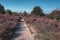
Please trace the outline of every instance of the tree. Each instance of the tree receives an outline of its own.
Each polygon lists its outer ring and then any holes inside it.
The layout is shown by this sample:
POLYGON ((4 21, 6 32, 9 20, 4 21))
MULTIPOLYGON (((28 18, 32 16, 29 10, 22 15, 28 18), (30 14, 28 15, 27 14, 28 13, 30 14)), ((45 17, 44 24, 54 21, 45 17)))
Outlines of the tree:
POLYGON ((12 15, 12 12, 8 9, 7 11, 6 9, 6 14, 11 15, 12 15))
POLYGON ((27 16, 27 12, 25 10, 23 13, 24 16, 27 16))
POLYGON ((36 6, 32 9, 34 10, 30 13, 32 14, 41 15, 39 16, 44 16, 43 10, 38 6, 36 6))
POLYGON ((0 14, 5 14, 5 12, 4 5, 3 7, 0 3, 0 14))

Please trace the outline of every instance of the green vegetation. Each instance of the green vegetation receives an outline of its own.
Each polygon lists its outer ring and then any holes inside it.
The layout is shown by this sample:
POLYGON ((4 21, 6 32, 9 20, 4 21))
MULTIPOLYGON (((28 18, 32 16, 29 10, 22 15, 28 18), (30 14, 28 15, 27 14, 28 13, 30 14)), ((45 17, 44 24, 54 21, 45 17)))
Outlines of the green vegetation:
POLYGON ((0 14, 5 14, 5 12, 4 5, 3 7, 0 3, 0 14))
POLYGON ((39 16, 44 16, 43 10, 38 6, 36 6, 32 9, 34 10, 30 13, 32 14, 41 15, 39 16))
POLYGON ((11 15, 12 15, 12 12, 10 10, 6 10, 6 14, 11 15))
POLYGON ((23 16, 27 16, 27 12, 25 10, 23 13, 23 16))
POLYGON ((51 19, 58 20, 60 19, 60 10, 53 10, 47 17, 51 19))
POLYGON ((9 10, 6 10, 5 12, 4 6, 0 4, 0 14, 7 14, 11 15, 13 13, 9 10))
POLYGON ((58 20, 60 19, 60 16, 54 15, 48 15, 47 17, 51 19, 58 20))

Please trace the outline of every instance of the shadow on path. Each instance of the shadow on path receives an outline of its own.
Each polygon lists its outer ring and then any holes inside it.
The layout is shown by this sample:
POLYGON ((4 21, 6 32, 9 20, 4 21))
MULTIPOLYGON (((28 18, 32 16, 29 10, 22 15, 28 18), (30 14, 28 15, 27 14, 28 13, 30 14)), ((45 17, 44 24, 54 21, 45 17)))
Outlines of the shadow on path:
POLYGON ((10 40, 14 40, 14 39, 23 35, 22 32, 23 31, 24 31, 26 27, 22 27, 22 24, 24 23, 20 22, 19 25, 18 25, 16 30, 12 36, 10 40))

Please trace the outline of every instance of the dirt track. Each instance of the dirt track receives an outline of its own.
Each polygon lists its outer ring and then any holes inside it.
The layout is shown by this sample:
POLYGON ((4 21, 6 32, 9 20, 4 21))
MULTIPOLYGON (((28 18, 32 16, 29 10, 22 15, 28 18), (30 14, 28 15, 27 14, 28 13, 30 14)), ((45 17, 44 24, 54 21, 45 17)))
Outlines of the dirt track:
POLYGON ((21 21, 19 26, 18 26, 16 31, 13 36, 11 40, 34 40, 34 35, 30 33, 30 31, 28 27, 24 21, 23 19, 21 20, 22 22, 21 21))

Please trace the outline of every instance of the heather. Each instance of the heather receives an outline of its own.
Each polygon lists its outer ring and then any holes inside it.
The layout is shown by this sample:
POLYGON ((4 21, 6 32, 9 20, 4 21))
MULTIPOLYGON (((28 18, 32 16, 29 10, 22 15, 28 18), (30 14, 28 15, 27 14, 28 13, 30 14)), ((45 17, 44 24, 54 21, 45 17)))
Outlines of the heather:
POLYGON ((57 20, 49 19, 50 18, 43 16, 45 17, 41 16, 39 16, 30 14, 24 17, 26 23, 30 25, 32 26, 30 27, 33 27, 36 31, 37 29, 36 33, 37 31, 37 36, 39 40, 41 39, 44 40, 60 40, 60 22, 56 21, 57 20))
POLYGON ((60 10, 53 10, 51 13, 45 14, 42 8, 40 6, 35 6, 31 11, 30 13, 26 11, 22 11, 22 12, 13 12, 12 10, 9 9, 5 9, 4 6, 0 4, 0 40, 10 40, 10 39, 14 39, 14 40, 25 40, 25 39, 28 40, 28 39, 31 40, 32 39, 33 40, 34 39, 34 40, 60 40, 60 10), (15 36, 16 36, 16 39, 15 39, 15 36), (20 37, 22 38, 20 39, 20 37), (18 31, 16 32, 16 31, 18 31), (17 35, 19 35, 17 36, 17 35), (18 36, 20 36, 18 37, 18 36), (21 35, 22 35, 22 36, 21 35), (27 36, 27 37, 26 37, 27 36))
POLYGON ((0 14, 0 40, 9 40, 13 34, 16 29, 16 28, 19 23, 18 19, 19 21, 20 19, 20 15, 18 15, 12 14, 12 15, 0 14))

